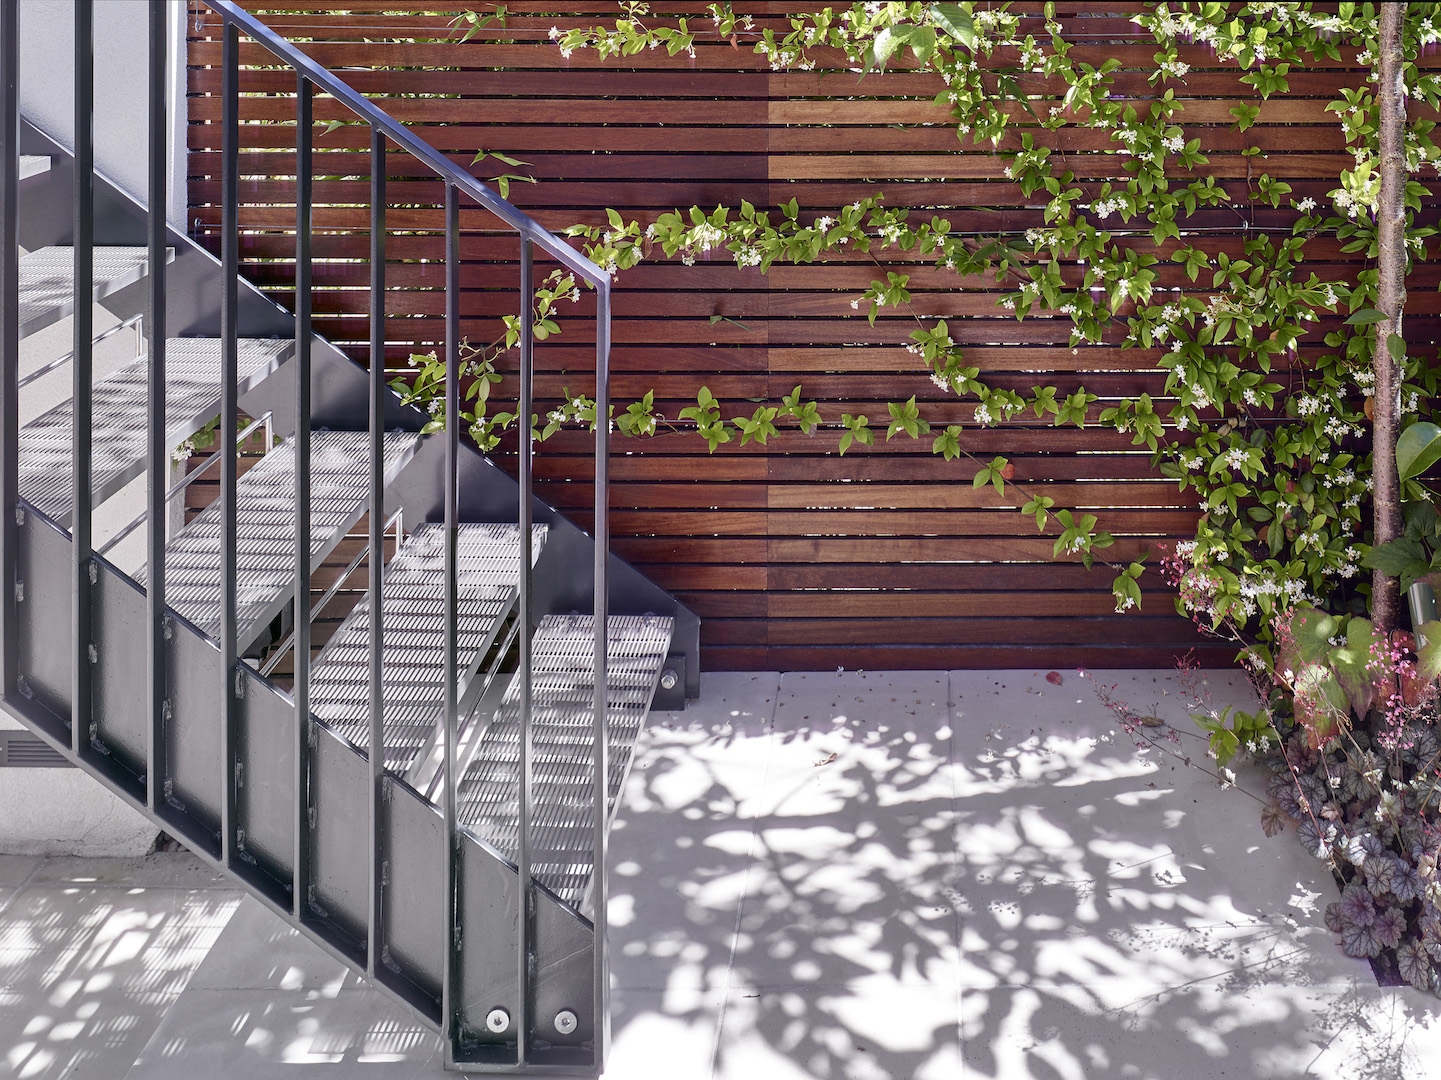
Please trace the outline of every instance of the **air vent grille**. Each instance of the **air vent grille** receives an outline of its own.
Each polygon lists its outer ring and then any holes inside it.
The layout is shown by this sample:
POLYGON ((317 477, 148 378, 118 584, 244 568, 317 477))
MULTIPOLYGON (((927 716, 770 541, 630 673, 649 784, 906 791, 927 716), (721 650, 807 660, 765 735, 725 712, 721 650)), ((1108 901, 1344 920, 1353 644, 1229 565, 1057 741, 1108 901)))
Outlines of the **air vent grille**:
POLYGON ((7 730, 0 732, 0 768, 53 768, 70 767, 69 761, 38 736, 27 731, 7 730))

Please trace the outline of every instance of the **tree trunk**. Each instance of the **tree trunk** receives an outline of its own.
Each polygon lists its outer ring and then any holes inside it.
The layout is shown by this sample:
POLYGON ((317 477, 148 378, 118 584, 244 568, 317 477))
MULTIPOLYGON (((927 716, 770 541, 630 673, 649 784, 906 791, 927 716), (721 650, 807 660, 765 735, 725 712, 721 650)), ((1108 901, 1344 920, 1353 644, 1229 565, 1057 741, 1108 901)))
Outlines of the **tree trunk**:
MULTIPOLYGON (((1402 2, 1380 4, 1379 93, 1380 188, 1377 220, 1378 236, 1378 309, 1385 317, 1374 326, 1373 361, 1375 374, 1372 470, 1374 483, 1374 543, 1382 544, 1401 535, 1400 492, 1394 449, 1398 432, 1400 375, 1387 347, 1388 337, 1402 334, 1402 314, 1405 298, 1405 189, 1404 134, 1406 119, 1406 99, 1403 80, 1402 26, 1408 6, 1402 2)), ((1400 603, 1397 580, 1373 570, 1371 612, 1378 629, 1389 632, 1398 626, 1400 603)))

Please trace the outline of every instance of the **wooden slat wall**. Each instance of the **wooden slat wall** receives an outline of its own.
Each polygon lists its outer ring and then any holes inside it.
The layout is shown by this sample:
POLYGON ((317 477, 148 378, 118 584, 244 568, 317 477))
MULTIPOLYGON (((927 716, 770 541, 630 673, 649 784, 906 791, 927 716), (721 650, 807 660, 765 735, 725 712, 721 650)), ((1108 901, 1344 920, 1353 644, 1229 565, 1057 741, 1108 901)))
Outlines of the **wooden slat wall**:
MULTIPOLYGON (((703 666, 715 669, 1157 666, 1194 647, 1205 662, 1226 662, 1234 650, 1205 641, 1179 616, 1155 574, 1143 614, 1113 615, 1109 571, 1051 559, 1052 542, 1016 511, 1025 496, 971 487, 974 464, 944 462, 910 439, 838 457, 834 438, 783 434, 767 447, 727 445, 711 456, 695 435, 615 441, 612 500, 616 550, 703 616, 703 666)), ((938 206, 959 231, 1021 230, 1042 220, 987 147, 958 144, 928 74, 773 73, 749 49, 703 38, 694 60, 657 51, 616 63, 581 52, 564 61, 546 31, 615 17, 615 5, 582 2, 561 19, 550 5, 514 2, 506 29, 489 28, 462 45, 441 17, 389 0, 274 4, 247 5, 463 166, 481 147, 524 159, 537 184, 513 183, 510 199, 550 227, 603 222, 606 205, 646 222, 672 207, 781 203, 793 197, 819 214, 875 192, 925 215, 938 206)), ((974 406, 938 392, 902 347, 915 322, 890 310, 872 328, 850 306, 880 271, 854 251, 818 266, 778 266, 766 277, 719 254, 691 268, 658 261, 621 274, 614 300, 614 395, 622 404, 654 388, 661 411, 673 417, 705 382, 734 414, 800 385, 832 420, 845 410, 883 418, 885 401, 916 395, 934 420, 966 422, 974 406)), ((1214 174, 1240 205, 1197 215, 1188 226, 1220 232, 1226 249, 1240 252, 1245 227, 1289 226, 1292 213, 1246 206, 1247 144, 1266 151, 1265 168, 1320 202, 1351 159, 1322 106, 1361 77, 1351 66, 1294 72, 1289 95, 1263 104, 1259 125, 1243 135, 1230 130, 1229 107, 1251 92, 1204 47, 1183 49, 1186 135, 1201 137, 1214 174)), ((1125 561, 1194 530, 1195 504, 1153 473, 1147 454, 1113 432, 1028 426, 968 430, 962 445, 983 460, 1005 453, 1025 489, 1095 513, 1118 540, 1108 557, 1125 561)), ((886 251, 887 267, 911 273, 916 315, 944 317, 993 386, 1084 385, 1108 401, 1145 391, 1163 396, 1153 351, 1067 347, 1064 321, 1004 319, 991 281, 965 281, 886 251)), ((363 359, 368 307, 365 128, 327 125, 346 118, 329 99, 317 100, 316 328, 363 359)), ((242 221, 247 272, 282 299, 293 278, 293 76, 243 45, 242 221)), ((400 156, 391 167, 388 321, 392 365, 442 339, 440 186, 400 156)), ((219 221, 215 19, 196 11, 190 47, 190 215, 200 239, 210 241, 219 221)), ((515 244, 489 234, 482 211, 464 211, 465 333, 484 341, 514 304, 515 244)), ((1145 107, 1154 52, 1125 17, 1143 5, 1115 1, 1102 13, 1078 4, 1064 17, 1080 60, 1122 59, 1116 87, 1145 107)), ((538 348, 538 393, 589 389, 593 303, 585 296, 559 338, 538 348)), ((538 449, 544 497, 584 520, 590 504, 588 434, 561 434, 538 449)), ((1097 181, 1125 176, 1103 133, 1076 127, 1057 134, 1079 176, 1097 181)), ((1322 277, 1346 279, 1356 270, 1334 242, 1314 241, 1307 256, 1322 277)), ((1435 292, 1412 287, 1407 329, 1430 336, 1438 309, 1435 292)), ((806 4, 738 3, 766 26, 806 4)), ((1193 288, 1175 264, 1161 263, 1161 285, 1193 288)), ((1321 346, 1319 329, 1293 362, 1303 365, 1321 346)), ((703 3, 664 6, 699 13, 703 3)))

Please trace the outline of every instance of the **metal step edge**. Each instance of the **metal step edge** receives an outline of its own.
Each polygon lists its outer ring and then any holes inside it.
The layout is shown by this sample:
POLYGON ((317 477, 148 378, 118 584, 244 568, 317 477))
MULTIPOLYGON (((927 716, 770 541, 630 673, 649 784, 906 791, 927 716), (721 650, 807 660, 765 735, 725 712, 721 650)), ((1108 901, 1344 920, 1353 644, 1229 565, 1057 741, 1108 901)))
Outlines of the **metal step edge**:
MULTIPOLYGON (((237 553, 237 584, 250 595, 237 615, 237 638, 243 651, 286 604, 294 586, 294 439, 288 439, 237 480, 238 546, 250 540, 244 563, 237 553), (262 512, 281 519, 246 533, 246 518, 262 512)), ((368 508, 369 436, 365 432, 316 431, 312 435, 312 522, 311 573, 315 572, 368 508)), ((219 531, 222 508, 217 501, 179 531, 167 544, 166 579, 167 604, 212 639, 218 634, 220 574, 219 531)), ((417 432, 386 432, 384 483, 389 486, 414 454, 422 438, 417 432)), ((143 566, 135 575, 143 585, 146 575, 143 566)))
MULTIPOLYGON (((98 506, 144 472, 148 357, 142 356, 95 383, 93 400, 92 505, 98 506), (113 435, 116 446, 99 446, 106 435, 113 435)), ((72 401, 67 399, 28 423, 20 432, 21 493, 30 503, 60 525, 68 528, 71 511, 70 465, 72 449, 72 401)), ((176 338, 167 340, 167 445, 176 446, 219 412, 220 338, 176 338)), ((239 393, 244 394, 279 368, 293 354, 293 340, 240 339, 239 393)))
POLYGON ((52 165, 52 160, 49 156, 31 155, 20 155, 19 159, 18 178, 22 180, 48 172, 52 165))
MULTIPOLYGON (((414 529, 382 574, 383 668, 386 707, 383 718, 386 768, 406 774, 418 760, 426 758, 436 741, 435 732, 443 704, 444 525, 429 522, 414 529), (395 645, 397 634, 410 636, 410 641, 395 645), (406 732, 422 732, 423 738, 406 738, 406 732), (417 632, 432 640, 414 642, 417 632)), ((458 529, 460 623, 459 628, 460 695, 464 699, 478 669, 517 601, 519 527, 502 523, 464 523, 458 529)), ((310 705, 316 717, 357 748, 369 752, 369 598, 366 594, 356 605, 314 662, 310 705)), ((532 528, 533 556, 538 556, 549 530, 542 524, 532 528)))
MULTIPOLYGON (((69 316, 74 310, 73 281, 73 248, 53 246, 41 248, 21 256, 19 262, 20 319, 19 335, 22 339, 69 316)), ((148 249, 144 247, 98 246, 93 249, 95 273, 93 300, 97 302, 141 280, 148 275, 148 249)), ((174 248, 167 248, 167 263, 175 258, 174 248)))
MULTIPOLYGON (((587 901, 594 868, 589 868, 592 829, 590 779, 593 748, 592 687, 594 622, 590 616, 546 616, 537 629, 533 644, 532 800, 531 843, 534 877, 562 902, 580 912, 587 901)), ((614 616, 610 618, 608 731, 610 735, 607 820, 612 822, 622 787, 669 649, 674 620, 657 616, 614 616)), ((518 855, 515 764, 518 760, 519 680, 514 678, 476 745, 475 757, 462 771, 457 797, 459 823, 472 835, 514 862, 518 855)))

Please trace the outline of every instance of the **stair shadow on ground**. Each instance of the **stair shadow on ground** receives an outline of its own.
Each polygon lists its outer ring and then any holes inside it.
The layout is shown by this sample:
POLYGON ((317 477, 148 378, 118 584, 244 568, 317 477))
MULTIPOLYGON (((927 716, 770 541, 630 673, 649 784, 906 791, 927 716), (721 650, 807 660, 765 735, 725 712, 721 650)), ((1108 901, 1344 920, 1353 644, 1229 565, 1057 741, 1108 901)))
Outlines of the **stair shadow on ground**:
POLYGON ((0 884, 14 888, 0 888, 0 1075, 28 1080, 107 1080, 124 1074, 183 991, 195 967, 219 935, 240 897, 236 891, 222 887, 218 877, 187 856, 159 856, 141 859, 28 858, 0 855, 0 884), (26 870, 22 878, 6 878, 16 869, 26 870))
MULTIPOLYGON (((614 978, 619 999, 651 993, 650 1040, 667 1017, 676 1040, 711 1035, 707 1075, 722 1077, 1195 1077, 1425 1077, 1436 1068, 1437 1002, 1407 989, 1378 989, 1364 966, 1341 956, 1320 917, 1334 893, 1327 872, 1288 837, 1264 838, 1257 803, 1156 751, 1139 755, 1074 677, 1055 690, 1036 672, 958 674, 886 673, 789 676, 766 688, 749 675, 714 676, 691 712, 656 717, 638 759, 613 845, 614 978)), ((1152 673, 1106 673, 1156 711, 1189 725, 1170 685, 1152 673)), ((626 1015, 617 1015, 617 1061, 626 1049, 626 1015)))

